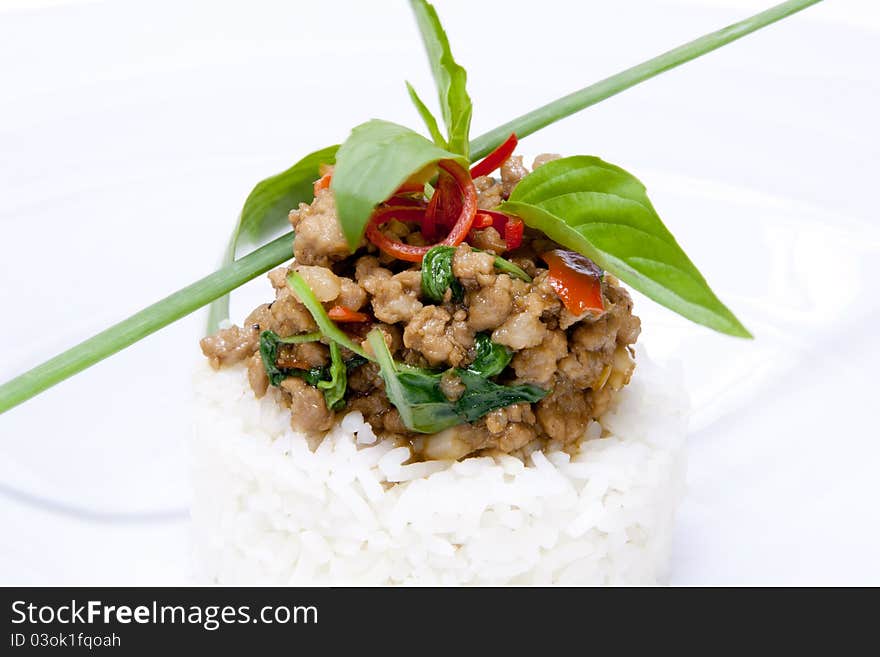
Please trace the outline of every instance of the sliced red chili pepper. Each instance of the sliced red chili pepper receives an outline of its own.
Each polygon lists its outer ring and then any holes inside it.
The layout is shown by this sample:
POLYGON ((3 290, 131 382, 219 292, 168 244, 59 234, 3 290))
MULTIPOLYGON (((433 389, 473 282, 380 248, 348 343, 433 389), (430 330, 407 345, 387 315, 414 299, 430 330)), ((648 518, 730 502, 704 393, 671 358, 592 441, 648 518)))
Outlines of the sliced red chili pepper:
POLYGON ((540 255, 549 267, 549 282, 568 310, 574 315, 579 316, 588 311, 599 313, 605 311, 601 288, 602 270, 588 258, 575 252, 562 249, 555 249, 540 255))
POLYGON ((472 225, 472 230, 484 229, 494 225, 494 220, 491 215, 484 211, 478 211, 472 225))
POLYGON ((523 221, 517 217, 509 217, 505 227, 503 235, 509 251, 520 247, 523 241, 524 227, 523 221))
POLYGON ((510 156, 516 148, 518 141, 516 136, 513 132, 504 142, 481 161, 472 167, 470 171, 472 178, 488 175, 500 167, 510 156))
POLYGON ((366 314, 341 305, 334 305, 327 313, 330 319, 337 322, 364 322, 369 321, 370 317, 366 314))
POLYGON ((319 190, 326 189, 330 186, 332 177, 332 173, 327 173, 322 176, 318 180, 314 182, 314 194, 317 195, 319 190))
POLYGON ((479 210, 475 219, 473 226, 474 229, 482 229, 492 226, 502 237, 505 241, 507 251, 518 248, 522 243, 524 228, 522 220, 499 212, 487 210, 479 210))
MULTIPOLYGON (((414 262, 420 262, 431 246, 419 246, 406 244, 391 239, 379 230, 380 226, 392 219, 407 220, 406 214, 421 213, 421 220, 423 224, 427 210, 423 211, 419 208, 403 208, 383 207, 375 212, 366 229, 366 237, 384 252, 399 259, 414 262)), ((451 177, 458 189, 457 192, 460 197, 461 209, 448 234, 439 244, 455 246, 461 243, 467 235, 473 223, 477 207, 477 196, 475 188, 467 170, 452 160, 443 160, 438 163, 439 167, 451 177)))
POLYGON ((462 210, 461 192, 459 186, 453 178, 445 172, 441 171, 432 197, 428 204, 422 231, 428 240, 435 240, 440 228, 448 232, 458 219, 462 210))

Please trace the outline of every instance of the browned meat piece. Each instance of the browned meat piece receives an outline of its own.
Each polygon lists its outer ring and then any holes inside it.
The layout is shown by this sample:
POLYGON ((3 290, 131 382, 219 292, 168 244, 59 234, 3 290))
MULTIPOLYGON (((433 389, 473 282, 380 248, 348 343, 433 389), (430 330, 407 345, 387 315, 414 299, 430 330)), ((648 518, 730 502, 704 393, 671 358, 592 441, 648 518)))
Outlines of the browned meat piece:
POLYGON ((372 297, 371 301, 373 312, 377 319, 387 323, 407 322, 423 307, 418 298, 421 288, 420 271, 406 271, 393 275, 391 271, 380 266, 376 258, 370 256, 358 259, 356 270, 357 281, 372 297))
POLYGON ((298 264, 327 266, 332 262, 343 259, 350 254, 348 245, 337 220, 335 202, 331 191, 328 189, 319 191, 311 205, 301 204, 298 209, 291 211, 289 219, 296 233, 294 244, 294 255, 298 264))
POLYGON ((535 347, 527 348, 517 352, 511 363, 516 373, 518 382, 533 383, 546 388, 552 379, 557 369, 557 364, 568 352, 568 343, 564 331, 557 330, 548 333, 542 342, 535 347))
POLYGON ((467 288, 491 284, 495 276, 494 262, 495 258, 492 254, 474 251, 465 243, 457 249, 452 259, 452 271, 456 278, 467 288))
POLYGON ((482 176, 474 179, 474 182, 478 196, 478 208, 486 210, 490 210, 499 205, 502 201, 502 188, 501 184, 490 176, 482 176))
POLYGON ((488 285, 467 293, 468 313, 468 325, 476 332, 494 329, 498 327, 510 314, 513 303, 514 286, 511 278, 506 275, 499 275, 494 277, 492 283, 488 285))
POLYGON ((541 166, 546 163, 553 160, 560 159, 561 156, 558 154, 545 153, 537 155, 533 162, 532 169, 533 171, 541 166))
POLYGON ((281 382, 281 389, 289 395, 291 414, 291 428, 307 433, 313 433, 327 431, 332 427, 334 419, 333 413, 327 409, 322 392, 299 378, 289 377, 281 382))
POLYGON ((524 166, 522 156, 515 155, 508 158, 502 165, 500 170, 502 183, 502 191, 504 198, 508 198, 519 181, 527 175, 528 171, 524 166))
POLYGON ((403 342, 406 347, 421 352, 429 364, 436 366, 444 363, 456 367, 466 359, 468 349, 474 345, 474 331, 467 326, 465 311, 457 311, 454 316, 441 307, 427 306, 418 311, 404 330, 403 342))
POLYGON ((328 347, 319 342, 297 344, 279 344, 275 365, 284 369, 309 369, 329 364, 329 351, 328 347))
POLYGON ((255 353, 248 361, 248 381, 257 398, 262 398, 266 393, 268 389, 269 383, 260 353, 255 353))
POLYGON ((229 366, 248 358, 259 348, 259 331, 249 326, 244 329, 234 325, 228 328, 219 330, 216 334, 201 339, 200 346, 203 353, 208 359, 212 367, 216 369, 222 366, 229 366))
POLYGON ((350 390, 359 393, 367 393, 377 389, 381 389, 385 386, 380 376, 378 366, 374 363, 368 363, 352 370, 348 376, 348 383, 350 390))
POLYGON ((473 247, 494 253, 496 256, 501 254, 507 249, 507 243, 495 228, 491 226, 485 229, 473 231, 470 238, 470 243, 473 247))
POLYGON ((307 284, 320 302, 328 302, 337 298, 341 292, 341 279, 329 269, 324 267, 316 266, 301 265, 297 264, 294 268, 307 284))
POLYGON ((535 413, 539 424, 543 432, 551 439, 565 445, 575 441, 582 437, 590 420, 594 417, 588 396, 584 391, 574 388, 569 381, 557 381, 552 393, 537 403, 535 413))
POLYGON ((351 279, 344 277, 340 278, 341 286, 339 297, 334 302, 353 310, 358 310, 362 308, 367 301, 367 293, 358 283, 351 279))

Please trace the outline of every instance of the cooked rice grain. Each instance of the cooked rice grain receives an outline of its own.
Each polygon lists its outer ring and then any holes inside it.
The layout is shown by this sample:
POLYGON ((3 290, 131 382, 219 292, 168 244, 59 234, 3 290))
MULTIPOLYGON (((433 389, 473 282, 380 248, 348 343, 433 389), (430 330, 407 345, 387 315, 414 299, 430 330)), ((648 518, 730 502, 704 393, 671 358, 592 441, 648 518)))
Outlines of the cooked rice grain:
POLYGON ((529 584, 647 584, 661 582, 667 569, 674 511, 683 491, 685 415, 679 378, 653 364, 640 351, 637 371, 611 411, 590 426, 578 455, 535 452, 526 464, 511 456, 471 458, 460 462, 439 461, 407 464, 410 450, 377 440, 358 412, 347 415, 312 453, 305 437, 289 428, 289 412, 268 396, 258 401, 248 386, 245 369, 240 366, 214 371, 205 365, 196 375, 197 414, 193 444, 193 506, 197 572, 204 581, 226 584, 365 585, 388 584, 450 585, 529 584))

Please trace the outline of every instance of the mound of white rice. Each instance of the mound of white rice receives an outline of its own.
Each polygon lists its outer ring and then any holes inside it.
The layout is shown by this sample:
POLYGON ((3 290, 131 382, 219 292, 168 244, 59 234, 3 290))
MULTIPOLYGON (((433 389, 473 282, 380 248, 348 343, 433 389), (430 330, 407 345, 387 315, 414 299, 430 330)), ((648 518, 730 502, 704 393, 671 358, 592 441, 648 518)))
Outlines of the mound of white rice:
POLYGON ((639 352, 633 383, 623 390, 615 407, 587 430, 588 438, 575 458, 563 452, 533 454, 527 464, 511 456, 474 458, 458 462, 429 462, 404 465, 410 450, 378 441, 359 413, 350 413, 312 453, 304 436, 289 429, 289 413, 270 397, 255 400, 242 366, 216 372, 205 366, 196 375, 197 416, 193 446, 193 517, 197 572, 202 580, 225 584, 361 585, 390 584, 450 585, 467 584, 644 584, 662 581, 668 563, 673 515, 683 489, 685 416, 679 378, 659 368, 639 352))

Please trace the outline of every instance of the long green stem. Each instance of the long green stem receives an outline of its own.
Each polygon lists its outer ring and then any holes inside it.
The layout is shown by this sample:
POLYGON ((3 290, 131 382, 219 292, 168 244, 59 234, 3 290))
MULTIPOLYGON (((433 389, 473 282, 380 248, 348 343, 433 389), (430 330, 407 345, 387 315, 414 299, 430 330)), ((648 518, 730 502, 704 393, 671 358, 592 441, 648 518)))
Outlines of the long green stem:
POLYGON ((538 130, 634 86, 639 83, 721 47, 821 1, 817 0, 789 0, 748 18, 701 37, 566 96, 512 120, 473 140, 470 146, 472 161, 484 157, 514 132, 521 138, 531 134, 538 130))
MULTIPOLYGON (((292 233, 288 233, 199 281, 153 304, 138 313, 0 386, 0 414, 54 385, 187 315, 283 262, 291 257, 292 233)), ((707 35, 521 116, 475 139, 470 145, 471 157, 478 160, 496 147, 512 132, 522 137, 674 67, 700 56, 816 3, 821 0, 790 0, 742 21, 707 35)))
POLYGON ((5 411, 185 316, 292 257, 292 233, 288 233, 233 263, 176 292, 16 378, 0 386, 0 414, 5 411))

